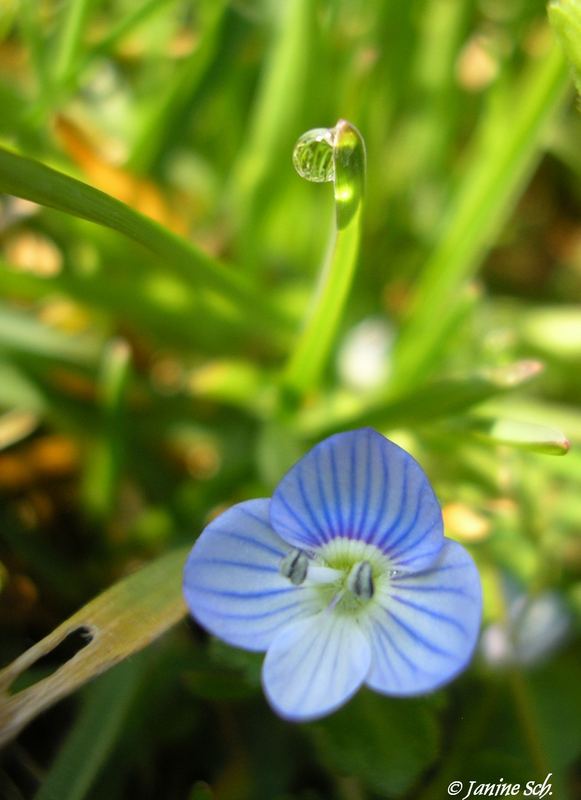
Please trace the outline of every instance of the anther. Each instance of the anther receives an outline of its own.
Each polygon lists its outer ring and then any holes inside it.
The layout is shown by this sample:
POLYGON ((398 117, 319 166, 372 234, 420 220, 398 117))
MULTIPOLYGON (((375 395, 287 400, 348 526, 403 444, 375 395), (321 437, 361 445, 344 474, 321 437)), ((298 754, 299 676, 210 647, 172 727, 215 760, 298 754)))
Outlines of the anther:
POLYGON ((309 560, 306 554, 302 551, 298 549, 293 549, 282 560, 280 566, 280 573, 289 579, 293 585, 301 585, 305 580, 308 572, 309 560))
POLYGON ((369 600, 373 597, 374 591, 374 585, 371 566, 368 561, 363 561, 354 565, 349 575, 347 583, 348 588, 354 595, 363 600, 369 600))

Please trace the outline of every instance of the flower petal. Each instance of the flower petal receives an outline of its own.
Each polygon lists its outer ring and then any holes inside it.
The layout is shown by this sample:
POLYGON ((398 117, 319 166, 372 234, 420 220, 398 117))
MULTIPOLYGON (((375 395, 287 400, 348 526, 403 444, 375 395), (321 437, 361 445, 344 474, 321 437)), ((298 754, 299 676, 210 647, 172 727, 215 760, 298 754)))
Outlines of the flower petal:
POLYGON ((466 667, 472 655, 478 636, 481 617, 481 588, 478 572, 471 557, 461 545, 446 539, 439 558, 432 568, 420 573, 393 578, 382 594, 371 619, 370 632, 374 657, 374 665, 367 682, 372 689, 391 695, 413 695, 432 691, 450 680, 466 667))
POLYGON ((338 537, 361 540, 375 545, 385 553, 395 565, 405 560, 407 568, 422 569, 434 562, 443 542, 441 510, 430 484, 422 469, 408 453, 372 429, 366 428, 332 436, 317 445, 308 453, 285 475, 274 494, 271 505, 271 522, 274 529, 289 543, 302 548, 316 548, 338 537))
POLYGON ((309 721, 330 713, 347 701, 359 688, 368 674, 371 662, 371 651, 368 639, 354 618, 323 611, 317 615, 293 623, 280 632, 267 652, 262 673, 264 691, 271 705, 278 714, 291 721, 309 721))
POLYGON ((184 595, 191 614, 205 628, 230 644, 251 650, 262 651, 267 649, 283 625, 314 612, 314 590, 306 586, 295 586, 279 572, 280 562, 291 548, 271 528, 269 522, 269 499, 259 499, 244 502, 234 506, 212 521, 204 530, 195 544, 187 560, 184 572, 184 595))

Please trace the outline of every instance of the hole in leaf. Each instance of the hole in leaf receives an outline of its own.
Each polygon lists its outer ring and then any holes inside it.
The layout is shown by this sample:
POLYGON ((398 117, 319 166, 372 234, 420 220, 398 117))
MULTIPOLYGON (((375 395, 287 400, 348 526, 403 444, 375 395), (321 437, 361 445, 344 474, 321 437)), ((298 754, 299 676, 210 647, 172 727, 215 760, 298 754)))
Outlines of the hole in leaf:
POLYGON ((40 657, 15 679, 10 688, 11 695, 38 682, 54 672, 66 663, 93 640, 94 632, 89 626, 80 626, 70 632, 52 649, 40 657))

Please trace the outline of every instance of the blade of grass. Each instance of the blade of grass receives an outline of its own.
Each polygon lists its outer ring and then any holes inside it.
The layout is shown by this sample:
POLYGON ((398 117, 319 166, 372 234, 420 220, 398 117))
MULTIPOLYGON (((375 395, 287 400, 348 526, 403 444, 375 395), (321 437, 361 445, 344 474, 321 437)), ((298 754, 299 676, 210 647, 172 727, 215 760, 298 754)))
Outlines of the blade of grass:
POLYGON ((166 555, 119 582, 94 599, 51 633, 20 656, 0 672, 0 744, 10 741, 31 720, 43 711, 90 680, 149 644, 183 617, 186 611, 181 589, 183 564, 190 548, 182 548, 166 555), (47 677, 13 695, 10 694, 10 687, 20 675, 43 656, 49 653, 70 634, 84 628, 91 636, 91 640, 68 661, 47 677))
POLYGON ((336 210, 336 230, 333 234, 331 250, 322 271, 320 287, 297 344, 287 365, 283 377, 283 385, 290 395, 299 396, 317 387, 335 341, 355 272, 359 250, 362 210, 365 180, 365 145, 359 132, 348 122, 340 120, 333 132, 334 191, 336 210))
POLYGON ((103 431, 91 451, 85 475, 85 507, 99 520, 107 519, 114 509, 123 460, 124 424, 124 412, 127 387, 130 379, 131 355, 129 347, 125 341, 117 339, 108 343, 103 356, 99 380, 99 390, 103 421, 103 431))
MULTIPOLYGON (((240 323, 222 308, 205 304, 183 280, 165 275, 160 271, 149 269, 144 280, 135 281, 130 274, 110 274, 116 262, 112 257, 107 257, 108 270, 93 274, 75 273, 65 270, 48 278, 20 271, 0 261, 0 294, 19 300, 43 300, 50 294, 63 295, 114 320, 121 317, 130 325, 145 330, 155 339, 182 350, 201 347, 207 352, 231 352, 237 348, 245 349, 244 337, 240 338, 240 323), (192 318, 196 319, 197 325, 191 326, 192 318)), ((284 332, 274 329, 269 337, 272 344, 285 339, 284 332)))
POLYGON ((572 66, 574 79, 579 93, 581 93, 581 3, 577 0, 554 0, 549 5, 548 9, 549 19, 561 42, 572 66))
POLYGON ((82 364, 94 362, 97 358, 100 347, 98 341, 91 337, 72 336, 47 326, 31 315, 0 304, 0 346, 7 350, 82 364))
POLYGON ((132 659, 124 662, 102 677, 88 689, 81 712, 36 795, 34 800, 82 800, 89 791, 121 733, 144 671, 141 660, 132 659))
POLYGON ((162 259, 167 270, 172 271, 200 289, 210 290, 219 294, 221 300, 226 302, 235 318, 248 327, 262 326, 266 330, 274 323, 285 326, 288 322, 286 315, 266 300, 239 274, 227 269, 190 243, 120 201, 84 183, 39 163, 0 148, 0 190, 116 230, 145 247, 162 259), (253 309, 252 315, 243 314, 248 307, 253 309))
POLYGON ((566 64, 559 48, 555 45, 547 55, 531 68, 524 86, 516 85, 512 88, 508 102, 502 102, 500 109, 492 107, 481 123, 472 159, 445 220, 439 241, 418 282, 407 322, 402 330, 395 352, 393 385, 397 390, 418 383, 429 370, 432 357, 439 347, 460 286, 475 272, 506 218, 518 193, 522 188, 542 152, 543 133, 564 98, 568 85, 566 64))
POLYGON ((44 42, 39 15, 39 6, 35 0, 22 0, 19 20, 24 40, 26 44, 31 64, 33 68, 37 84, 36 90, 37 96, 41 97, 50 92, 49 72, 46 68, 46 63, 44 42))
POLYGON ((64 19, 60 21, 60 34, 54 56, 53 85, 57 88, 67 83, 71 76, 76 70, 77 62, 83 46, 83 37, 88 17, 92 8, 98 4, 99 0, 69 0, 65 4, 63 10, 64 19))
POLYGON ((162 155, 169 136, 172 135, 177 120, 192 104, 195 92, 211 63, 217 50, 220 29, 227 6, 226 0, 214 0, 211 4, 206 3, 204 7, 205 11, 199 43, 178 67, 169 86, 165 87, 162 95, 156 99, 144 121, 134 144, 128 167, 143 174, 150 172, 162 155))
POLYGON ((166 9, 169 3, 163 4, 156 0, 147 0, 139 5, 130 9, 127 14, 118 21, 113 20, 111 28, 109 30, 98 43, 89 48, 84 55, 81 69, 95 57, 109 53, 127 34, 131 33, 151 16, 157 12, 166 9))
POLYGON ((521 361, 498 370, 458 378, 435 381, 418 389, 398 395, 381 396, 373 398, 362 408, 360 400, 354 410, 352 401, 338 406, 324 402, 299 414, 295 421, 298 434, 307 438, 319 438, 345 428, 355 428, 367 426, 383 429, 418 425, 456 415, 497 395, 506 393, 520 386, 538 375, 542 368, 541 363, 534 361, 521 361))
POLYGON ((2 358, 0 362, 0 405, 6 408, 15 408, 42 415, 46 412, 48 404, 47 398, 39 387, 17 366, 2 358))
MULTIPOLYGON (((305 94, 312 48, 313 4, 306 0, 295 0, 276 5, 278 16, 275 22, 276 29, 261 73, 260 82, 254 103, 245 144, 234 170, 232 193, 241 218, 240 226, 247 239, 252 236, 257 216, 266 203, 271 202, 272 194, 268 190, 280 169, 281 160, 286 160, 298 132, 296 127, 305 94)), ((248 251, 246 256, 249 266, 255 263, 248 251)))
POLYGON ((469 437, 494 445, 506 445, 549 455, 565 455, 569 450, 570 445, 563 433, 555 428, 540 424, 505 418, 479 416, 459 420, 452 425, 450 429, 454 436, 469 437))

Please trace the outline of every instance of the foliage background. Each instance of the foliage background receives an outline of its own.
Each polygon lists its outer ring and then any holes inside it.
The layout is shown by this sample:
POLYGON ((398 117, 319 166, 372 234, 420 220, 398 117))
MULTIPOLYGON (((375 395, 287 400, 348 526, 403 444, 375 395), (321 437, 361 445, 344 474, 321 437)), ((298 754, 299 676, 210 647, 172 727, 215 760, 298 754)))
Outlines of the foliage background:
MULTIPOLYGON (((225 647, 186 622, 39 717, 2 752, 0 791, 5 798, 280 799, 444 798, 451 780, 525 783, 553 772, 553 797, 581 796, 580 656, 581 568, 579 479, 581 323, 580 122, 567 66, 538 0, 415 0, 405 3, 364 0, 42 0, 5 0, 0 7, 0 135, 3 145, 102 189, 195 245, 189 250, 137 217, 123 225, 110 205, 98 226, 79 218, 92 214, 91 196, 47 173, 18 166, 10 178, 0 158, 0 242, 0 506, 2 662, 6 664, 104 588, 177 545, 190 545, 211 516, 239 499, 270 494, 286 468, 315 441, 336 430, 370 423, 411 450, 425 467, 444 506, 448 534, 468 546, 482 571, 486 615, 482 644, 469 671, 448 688, 424 699, 401 701, 363 692, 344 709, 320 723, 296 727, 274 718, 259 690, 259 658, 225 647), (292 144, 308 128, 332 125, 341 117, 356 123, 366 140, 369 171, 358 271, 322 381, 292 393, 281 379, 314 293, 333 225, 332 191, 300 180, 291 167, 292 144)), ((29 669, 20 682, 35 682, 67 660, 84 642, 73 638, 29 669)))

